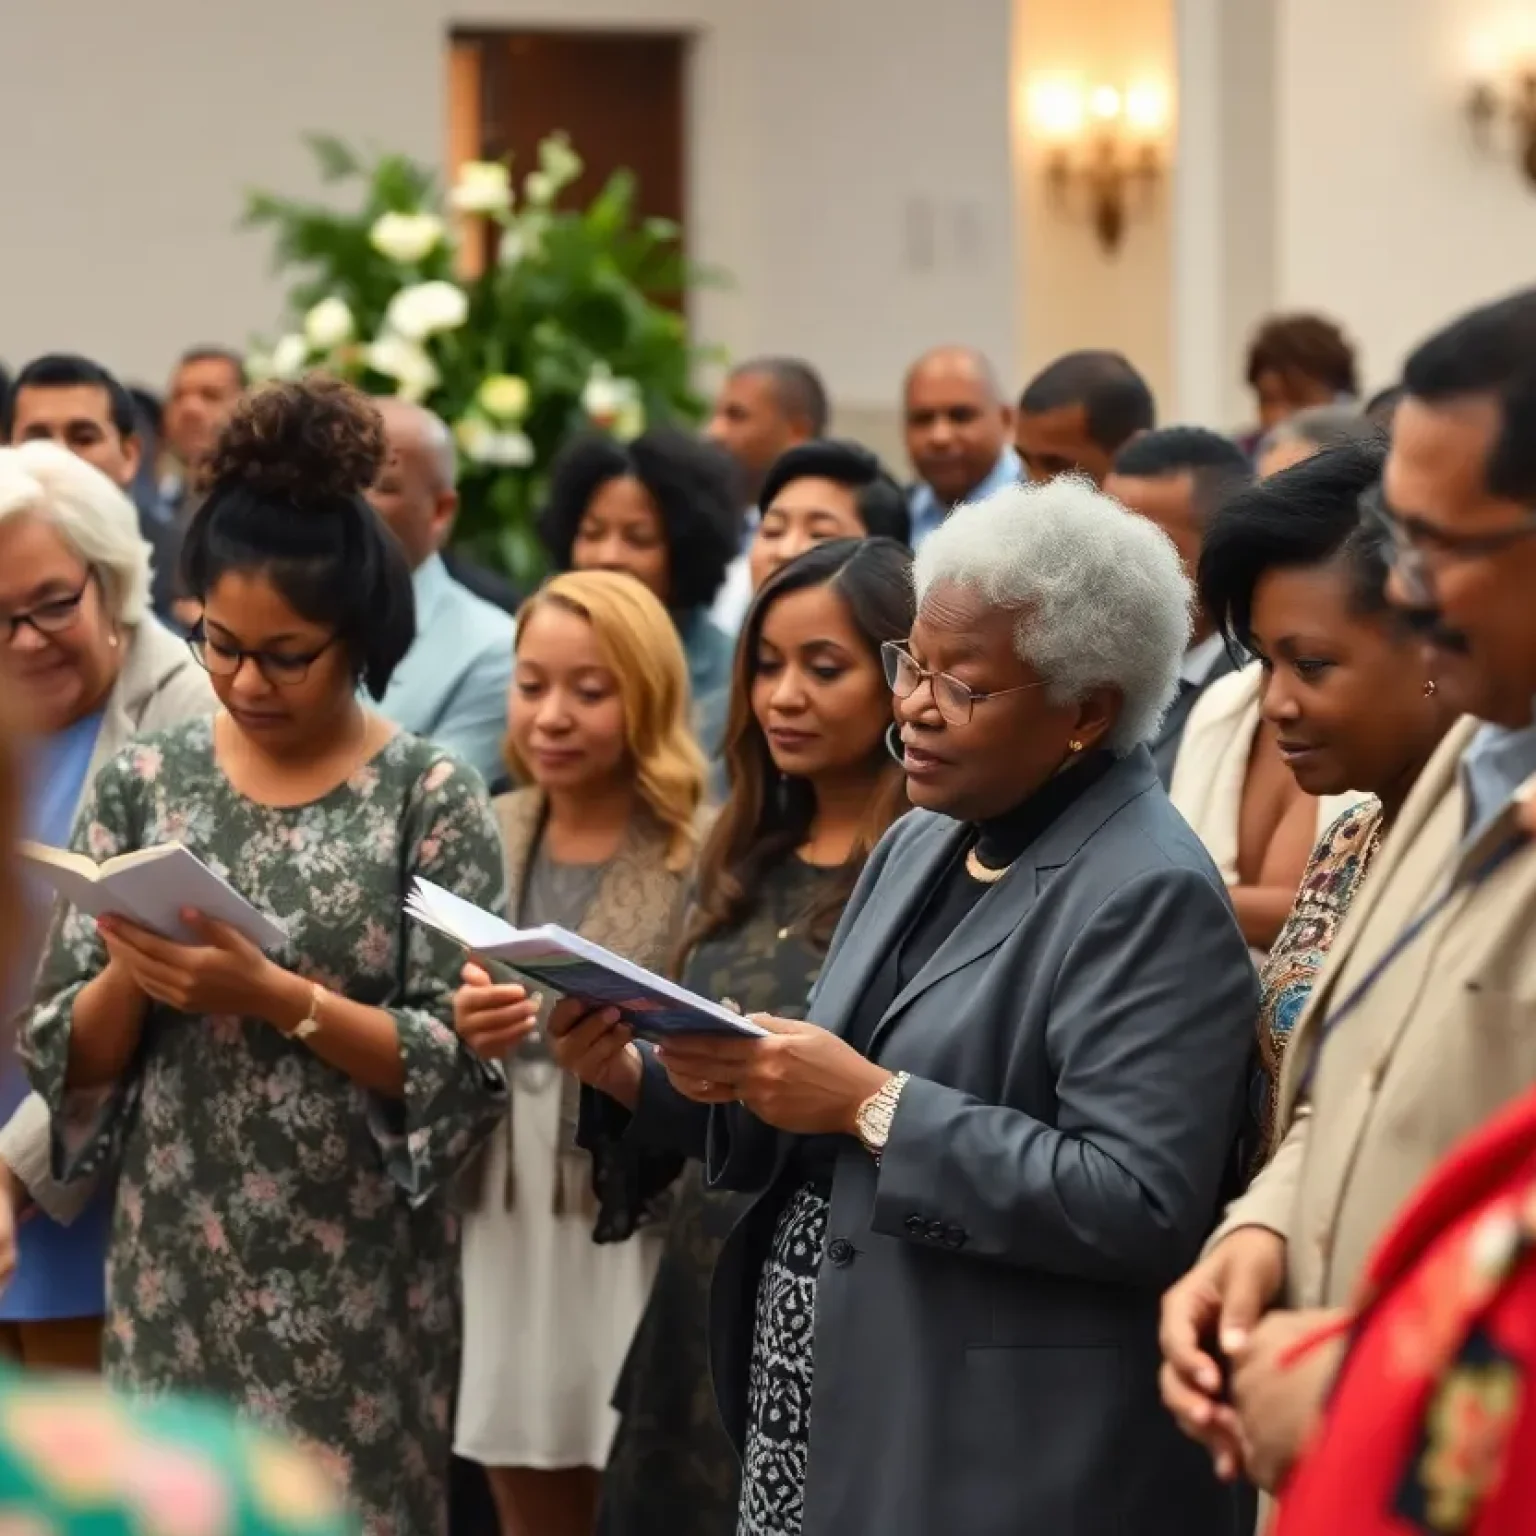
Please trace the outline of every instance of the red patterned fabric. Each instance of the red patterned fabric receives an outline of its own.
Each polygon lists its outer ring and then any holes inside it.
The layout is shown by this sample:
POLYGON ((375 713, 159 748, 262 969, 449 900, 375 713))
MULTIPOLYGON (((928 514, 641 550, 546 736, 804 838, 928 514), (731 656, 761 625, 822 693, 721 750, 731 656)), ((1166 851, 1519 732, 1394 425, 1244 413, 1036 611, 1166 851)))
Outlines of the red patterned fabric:
POLYGON ((1377 1251, 1367 1271, 1351 1343, 1323 1421, 1284 1489, 1270 1536, 1536 1536, 1536 1189, 1536 1094, 1528 1094, 1456 1149, 1421 1190, 1377 1251))

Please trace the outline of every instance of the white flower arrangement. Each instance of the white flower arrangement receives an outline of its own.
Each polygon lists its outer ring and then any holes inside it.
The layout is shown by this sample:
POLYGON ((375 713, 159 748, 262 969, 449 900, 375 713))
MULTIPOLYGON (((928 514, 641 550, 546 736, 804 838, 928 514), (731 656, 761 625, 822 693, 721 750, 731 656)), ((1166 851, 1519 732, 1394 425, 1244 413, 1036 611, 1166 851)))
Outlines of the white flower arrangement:
POLYGON ((463 458, 456 539, 526 584, 538 580, 545 557, 534 532, 549 466, 571 434, 596 428, 626 441, 642 432, 652 415, 696 420, 703 406, 690 388, 691 347, 674 297, 692 281, 675 227, 637 214, 633 178, 619 172, 580 207, 569 194, 586 169, 564 134, 542 142, 534 166, 513 168, 503 161, 468 161, 441 192, 430 169, 393 154, 367 160, 336 139, 311 140, 326 181, 361 183, 363 203, 355 213, 258 192, 250 194, 247 221, 273 229, 281 259, 294 267, 287 332, 249 358, 253 376, 292 378, 319 367, 372 391, 419 401, 451 424, 463 458), (490 259, 470 277, 459 241, 473 241, 490 259))

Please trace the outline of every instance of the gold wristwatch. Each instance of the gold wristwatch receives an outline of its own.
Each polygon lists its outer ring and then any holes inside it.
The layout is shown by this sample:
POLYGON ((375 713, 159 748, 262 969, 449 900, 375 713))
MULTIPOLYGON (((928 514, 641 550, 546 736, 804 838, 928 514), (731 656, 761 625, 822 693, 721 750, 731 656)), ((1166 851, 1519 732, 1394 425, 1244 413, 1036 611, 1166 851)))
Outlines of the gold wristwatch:
POLYGON ((858 1136, 865 1149, 878 1161, 886 1145, 901 1094, 910 1076, 901 1071, 889 1078, 878 1090, 862 1103, 856 1113, 855 1124, 858 1136))

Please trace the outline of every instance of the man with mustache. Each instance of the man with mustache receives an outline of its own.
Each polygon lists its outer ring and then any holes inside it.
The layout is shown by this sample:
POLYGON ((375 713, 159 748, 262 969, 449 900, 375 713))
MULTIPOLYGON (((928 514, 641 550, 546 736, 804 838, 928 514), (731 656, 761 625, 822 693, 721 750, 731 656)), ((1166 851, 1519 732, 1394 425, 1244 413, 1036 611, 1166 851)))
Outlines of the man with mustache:
POLYGON ((1387 595, 1428 638, 1438 687, 1467 714, 1428 764, 1355 901, 1293 1036, 1280 1087, 1279 1146, 1246 1195, 1232 1204, 1198 1265, 1166 1295, 1163 1308, 1163 1397, 1186 1431, 1206 1444, 1223 1473, 1276 1489, 1314 1422, 1340 1356, 1340 1340, 1308 1348, 1302 1342, 1338 1323, 1354 1303, 1363 1263, 1401 1204, 1455 1141, 1536 1082, 1536 955, 1526 942, 1536 916, 1536 857, 1518 821, 1536 770, 1536 289, 1467 314, 1422 344, 1410 359, 1383 480, 1370 504, 1395 552, 1387 595))

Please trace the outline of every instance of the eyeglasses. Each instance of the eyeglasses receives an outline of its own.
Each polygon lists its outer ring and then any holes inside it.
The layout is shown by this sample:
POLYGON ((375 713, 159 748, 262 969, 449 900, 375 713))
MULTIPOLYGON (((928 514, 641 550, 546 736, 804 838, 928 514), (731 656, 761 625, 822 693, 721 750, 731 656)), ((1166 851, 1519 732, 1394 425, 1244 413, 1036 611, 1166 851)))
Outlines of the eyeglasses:
POLYGON ((337 642, 339 635, 334 635, 317 649, 302 654, 280 653, 259 649, 245 649, 210 639, 200 624, 187 640, 195 659, 212 675, 230 677, 237 675, 244 661, 251 660, 268 684, 279 688, 297 685, 304 680, 314 662, 337 642))
POLYGON ((1387 536, 1391 547, 1391 560, 1414 601, 1429 601, 1433 596, 1433 572, 1438 565, 1492 556, 1536 534, 1536 511, 1528 512, 1524 520, 1510 527, 1481 534, 1452 534, 1418 517, 1396 513, 1387 503, 1380 483, 1363 492, 1358 503, 1365 522, 1387 536))
POLYGON ((5 639, 7 645, 13 644, 20 629, 26 625, 45 638, 66 632, 78 621, 81 604, 94 576, 94 571, 88 571, 78 590, 68 595, 48 600, 23 611, 10 614, 0 621, 6 624, 5 639))
POLYGON ((887 683, 896 699, 911 698, 926 681, 930 686, 935 705, 943 719, 952 725, 964 725, 970 721, 976 704, 1044 686, 1043 681, 990 692, 978 692, 950 673, 930 671, 921 667, 901 644, 887 640, 881 646, 882 662, 887 683))

